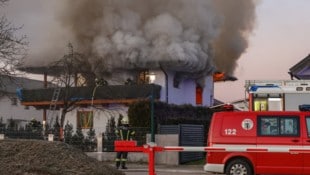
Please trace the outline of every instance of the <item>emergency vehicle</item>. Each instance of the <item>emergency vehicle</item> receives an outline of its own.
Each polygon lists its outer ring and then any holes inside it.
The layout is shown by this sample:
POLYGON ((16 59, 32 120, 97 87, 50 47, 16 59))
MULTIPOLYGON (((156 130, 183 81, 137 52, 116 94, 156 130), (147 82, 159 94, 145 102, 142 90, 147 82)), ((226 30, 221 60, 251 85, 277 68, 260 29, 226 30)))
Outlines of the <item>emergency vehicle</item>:
POLYGON ((310 80, 247 80, 245 83, 245 88, 248 95, 249 103, 249 111, 299 111, 299 106, 305 104, 310 104, 310 80))
POLYGON ((242 175, 265 174, 310 174, 310 111, 248 111, 246 112, 219 112, 214 114, 210 125, 208 137, 208 148, 204 170, 209 172, 242 175))

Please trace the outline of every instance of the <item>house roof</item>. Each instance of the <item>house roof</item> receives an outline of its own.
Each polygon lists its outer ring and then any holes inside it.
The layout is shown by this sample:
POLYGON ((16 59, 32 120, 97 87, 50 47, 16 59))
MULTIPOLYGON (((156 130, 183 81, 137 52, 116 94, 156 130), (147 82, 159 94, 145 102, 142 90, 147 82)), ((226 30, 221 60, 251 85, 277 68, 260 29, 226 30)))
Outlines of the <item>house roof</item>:
POLYGON ((309 80, 310 78, 310 53, 309 55, 295 65, 289 69, 289 74, 291 75, 292 79, 295 78, 301 80, 309 80))
MULTIPOLYGON (((122 103, 130 103, 134 101, 145 99, 149 99, 153 93, 155 99, 160 99, 160 94, 161 86, 153 84, 143 84, 139 85, 118 85, 98 86, 97 88, 93 87, 71 87, 67 100, 74 101, 78 104, 82 105, 99 104, 122 103)), ((17 93, 20 99, 22 104, 28 106, 33 106, 45 108, 50 106, 54 94, 55 88, 47 88, 45 89, 38 89, 32 90, 22 89, 17 93)), ((55 100, 57 105, 63 105, 64 94, 65 88, 61 88, 58 99, 55 100)))
POLYGON ((18 67, 17 69, 21 71, 28 72, 26 73, 38 74, 42 74, 46 73, 46 74, 55 76, 61 74, 62 72, 63 67, 52 65, 54 66, 28 66, 18 67))
POLYGON ((213 82, 217 82, 228 81, 236 81, 237 79, 237 78, 231 75, 229 75, 223 72, 218 72, 218 71, 214 73, 213 76, 213 82))
POLYGON ((1 91, 11 93, 16 93, 16 89, 20 88, 29 89, 36 89, 43 88, 44 84, 43 81, 35 80, 27 78, 21 77, 15 77, 5 76, 1 75, 0 78, 1 84, 4 86, 0 87, 0 89, 1 91))

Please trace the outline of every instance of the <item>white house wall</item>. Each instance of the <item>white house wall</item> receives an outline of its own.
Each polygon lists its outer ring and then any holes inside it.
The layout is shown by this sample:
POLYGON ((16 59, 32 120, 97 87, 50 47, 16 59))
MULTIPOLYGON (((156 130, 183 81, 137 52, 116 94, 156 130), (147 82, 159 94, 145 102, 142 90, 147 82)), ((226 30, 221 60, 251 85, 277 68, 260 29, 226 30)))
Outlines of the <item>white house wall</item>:
POLYGON ((207 76, 205 79, 205 86, 203 90, 203 105, 208 106, 213 106, 214 100, 214 87, 213 76, 207 76))
MULTIPOLYGON (((156 79, 153 83, 161 86, 160 97, 160 101, 167 102, 167 103, 180 105, 185 104, 190 104, 196 107, 196 82, 192 79, 188 79, 181 82, 180 83, 178 88, 175 88, 173 85, 174 72, 167 72, 168 78, 168 84, 166 84, 166 76, 162 70, 157 70, 155 71, 150 71, 150 73, 154 73, 156 75, 156 79), (168 88, 168 93, 166 92, 168 88)), ((128 106, 122 105, 109 105, 108 107, 84 108, 78 108, 66 114, 65 125, 69 120, 69 123, 73 125, 74 133, 77 125, 77 110, 83 111, 87 111, 94 110, 94 128, 97 135, 100 133, 105 132, 107 123, 110 118, 114 117, 116 124, 120 113, 125 117, 127 117, 128 106)), ((208 76, 205 80, 205 85, 203 89, 203 102, 202 106, 211 106, 213 102, 213 81, 212 76, 208 76)), ((82 131, 86 134, 88 128, 82 131)))
POLYGON ((1 99, 0 97, 0 118, 2 117, 4 123, 6 123, 9 121, 7 120, 13 119, 17 121, 19 121, 18 124, 20 126, 24 126, 25 124, 26 123, 34 118, 35 119, 39 121, 42 121, 43 110, 37 110, 33 107, 29 107, 28 109, 25 109, 25 106, 21 105, 19 100, 17 98, 17 105, 12 105, 12 102, 10 98, 6 97, 2 97, 1 99))
MULTIPOLYGON (((93 111, 93 117, 94 115, 93 122, 93 129, 95 129, 96 136, 97 135, 106 131, 106 127, 109 119, 113 118, 114 116, 116 126, 120 113, 124 117, 128 117, 127 113, 128 109, 128 107, 124 105, 110 105, 107 107, 99 107, 81 108, 77 108, 74 110, 66 114, 65 123, 63 124, 66 124, 68 120, 70 124, 72 124, 74 132, 76 131, 77 123, 77 111, 93 111)), ((84 134, 86 135, 86 133, 90 130, 88 129, 83 129, 84 134)))
MULTIPOLYGON (((196 84, 195 80, 191 79, 187 79, 183 81, 181 81, 178 88, 173 87, 173 81, 175 73, 173 72, 167 72, 168 78, 168 85, 167 84, 166 86, 165 74, 160 70, 157 71, 150 71, 150 72, 155 74, 156 78, 154 82, 156 84, 161 85, 162 89, 161 88, 160 99, 161 101, 166 102, 168 101, 168 103, 180 105, 185 104, 190 104, 194 106, 196 106, 196 84), (168 98, 167 97, 167 86, 168 86, 168 98)), ((214 85, 213 84, 213 80, 212 76, 208 76, 205 80, 205 85, 203 89, 203 102, 202 106, 211 106, 213 103, 213 89, 214 85)))

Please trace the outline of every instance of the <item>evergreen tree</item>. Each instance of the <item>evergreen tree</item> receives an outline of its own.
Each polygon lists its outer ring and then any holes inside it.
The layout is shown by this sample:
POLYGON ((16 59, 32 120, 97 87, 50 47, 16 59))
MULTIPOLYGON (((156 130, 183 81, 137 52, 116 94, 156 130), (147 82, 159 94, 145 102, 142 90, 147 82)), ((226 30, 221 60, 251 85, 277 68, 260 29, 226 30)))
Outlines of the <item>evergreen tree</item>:
POLYGON ((85 144, 87 148, 86 152, 87 151, 94 151, 96 147, 97 143, 95 131, 92 126, 87 133, 87 136, 85 140, 85 144))
POLYGON ((57 114, 55 122, 52 129, 52 133, 54 134, 54 137, 61 139, 59 136, 60 136, 60 129, 59 118, 57 114))
POLYGON ((5 131, 5 124, 3 122, 3 117, 1 117, 0 120, 0 133, 4 133, 5 131))
POLYGON ((65 143, 70 144, 72 144, 73 131, 73 127, 72 124, 69 124, 68 120, 65 126, 64 133, 64 135, 65 143))
MULTIPOLYGON (((103 137, 104 141, 103 144, 104 142, 104 147, 105 147, 107 151, 113 151, 114 149, 114 142, 116 139, 115 131, 116 129, 116 124, 114 116, 113 118, 112 116, 109 120, 108 118, 108 122, 106 126, 105 137, 103 137)), ((120 121, 119 122, 120 124, 120 121)))
POLYGON ((8 120, 10 121, 7 123, 9 123, 8 126, 8 130, 12 131, 15 130, 15 125, 16 125, 13 119, 12 118, 8 120))
POLYGON ((75 133, 72 138, 72 145, 73 145, 78 148, 82 150, 84 150, 84 135, 82 131, 82 128, 80 127, 78 127, 75 133))

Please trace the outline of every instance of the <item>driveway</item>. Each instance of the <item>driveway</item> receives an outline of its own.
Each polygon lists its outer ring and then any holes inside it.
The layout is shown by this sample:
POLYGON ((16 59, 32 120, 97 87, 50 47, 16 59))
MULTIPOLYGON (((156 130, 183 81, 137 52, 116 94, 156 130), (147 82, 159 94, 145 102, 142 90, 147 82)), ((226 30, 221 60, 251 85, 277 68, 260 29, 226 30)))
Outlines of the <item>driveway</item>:
MULTIPOLYGON (((175 166, 167 165, 156 165, 155 168, 156 175, 211 175, 211 173, 207 173, 203 171, 203 165, 179 165, 175 166)), ((128 169, 126 170, 121 170, 124 171, 126 175, 147 175, 149 174, 148 169, 148 165, 146 164, 128 164, 128 169)))

